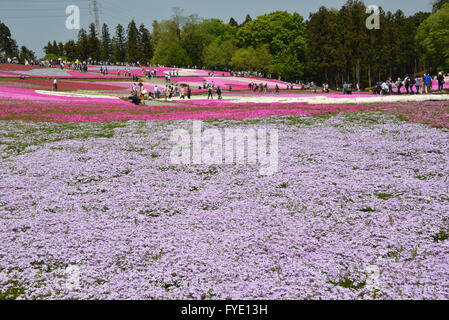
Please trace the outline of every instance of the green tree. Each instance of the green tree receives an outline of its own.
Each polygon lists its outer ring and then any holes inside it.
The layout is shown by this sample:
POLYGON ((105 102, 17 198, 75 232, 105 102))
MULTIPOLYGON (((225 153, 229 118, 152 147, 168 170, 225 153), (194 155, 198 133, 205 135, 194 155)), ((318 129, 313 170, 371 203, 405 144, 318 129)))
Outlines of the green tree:
POLYGON ((127 53, 126 52, 126 41, 125 32, 123 27, 120 23, 116 26, 116 30, 115 35, 112 41, 113 51, 113 58, 114 62, 125 62, 127 53))
POLYGON ((89 26, 89 32, 87 38, 87 52, 88 58, 99 61, 101 56, 100 45, 100 41, 97 36, 97 31, 96 26, 93 22, 89 26))
POLYGON ((185 24, 181 36, 181 44, 186 50, 194 65, 202 66, 203 64, 204 49, 215 40, 219 44, 228 40, 234 40, 234 28, 229 25, 225 24, 220 19, 207 19, 202 21, 190 21, 185 24))
POLYGON ((57 48, 54 48, 53 44, 49 41, 45 47, 44 45, 44 52, 46 55, 49 54, 56 54, 57 50, 57 48))
POLYGON ((236 51, 233 56, 230 63, 232 67, 236 70, 243 71, 256 71, 258 64, 256 60, 256 51, 253 47, 249 47, 247 48, 241 48, 236 51))
POLYGON ((87 33, 83 28, 79 31, 78 35, 77 48, 77 55, 81 61, 86 61, 89 56, 88 53, 88 38, 87 33))
POLYGON ((239 25, 236 20, 232 17, 231 17, 228 24, 231 26, 236 27, 240 26, 239 25))
POLYGON ((270 52, 274 57, 276 67, 272 68, 273 75, 280 75, 289 80, 297 79, 303 74, 307 43, 306 34, 306 26, 301 16, 296 13, 291 14, 285 11, 277 11, 272 13, 260 16, 256 19, 246 23, 237 31, 236 36, 240 47, 258 47, 261 45, 267 45, 270 52), (294 68, 290 68, 280 65, 284 63, 293 63, 294 68), (299 73, 295 74, 291 70, 295 70, 299 73))
POLYGON ((132 20, 129 24, 127 30, 126 54, 126 58, 128 62, 135 62, 140 61, 141 55, 141 54, 138 42, 139 40, 139 32, 137 28, 136 24, 134 20, 132 20))
POLYGON ((342 72, 345 76, 346 80, 361 85, 361 72, 363 57, 368 48, 368 30, 366 27, 366 19, 368 16, 366 13, 366 8, 363 2, 359 0, 348 0, 344 6, 340 9, 338 19, 338 32, 337 36, 342 45, 339 49, 339 53, 342 64, 342 72))
POLYGON ((142 61, 143 59, 142 63, 145 63, 150 62, 153 56, 153 49, 150 31, 142 24, 139 28, 139 49, 141 53, 142 61))
POLYGON ((68 40, 64 45, 64 55, 67 56, 68 60, 73 61, 75 61, 77 57, 77 46, 74 40, 68 40))
POLYGON ((271 73, 277 76, 281 76, 282 79, 292 81, 296 79, 304 73, 304 63, 301 62, 292 55, 277 55, 275 59, 271 68, 271 73))
POLYGON ((153 21, 153 31, 152 36, 153 48, 156 48, 160 42, 169 42, 178 41, 177 30, 177 25, 171 20, 167 20, 159 22, 157 21, 153 21))
POLYGON ((238 49, 233 56, 231 60, 230 64, 234 69, 242 71, 254 71, 268 73, 272 68, 273 57, 270 53, 266 45, 261 45, 255 49, 252 47, 238 49))
POLYGON ((12 39, 10 30, 6 25, 1 22, 0 23, 0 56, 3 55, 10 57, 18 56, 19 52, 18 47, 16 41, 12 39))
POLYGON ((107 24, 103 24, 102 28, 101 39, 101 55, 100 57, 102 61, 108 61, 111 59, 112 53, 112 42, 109 30, 107 24))
POLYGON ((243 26, 248 23, 252 21, 252 19, 250 15, 251 14, 247 14, 245 18, 245 19, 241 25, 242 26, 243 26))
POLYGON ((338 80, 336 76, 341 62, 340 61, 338 53, 340 44, 335 35, 337 34, 338 12, 337 10, 329 10, 323 6, 315 13, 311 14, 307 26, 307 39, 308 43, 307 48, 307 70, 309 75, 316 82, 337 83, 338 80))
POLYGON ((36 60, 36 58, 35 53, 31 50, 29 50, 26 46, 22 46, 20 49, 19 58, 19 62, 23 64, 26 61, 31 62, 32 60, 36 60))
POLYGON ((162 41, 158 43, 155 49, 154 58, 153 56, 152 64, 156 65, 158 64, 166 66, 173 66, 182 67, 187 66, 192 64, 192 62, 186 51, 180 44, 178 41, 170 41, 168 42, 162 41))
POLYGON ((428 68, 436 71, 438 70, 449 69, 449 4, 444 4, 439 10, 435 12, 422 22, 417 31, 416 38, 417 45, 421 47, 425 58, 429 63, 428 68))
POLYGON ((192 61, 192 64, 197 66, 202 65, 202 55, 204 48, 211 40, 208 36, 206 31, 198 24, 191 22, 185 23, 185 25, 181 34, 181 38, 180 42, 181 46, 185 49, 192 61))
POLYGON ((214 41, 207 46, 204 50, 203 57, 204 64, 209 68, 213 69, 214 68, 220 69, 224 69, 229 67, 233 56, 237 48, 230 39, 220 43, 218 41, 214 41))

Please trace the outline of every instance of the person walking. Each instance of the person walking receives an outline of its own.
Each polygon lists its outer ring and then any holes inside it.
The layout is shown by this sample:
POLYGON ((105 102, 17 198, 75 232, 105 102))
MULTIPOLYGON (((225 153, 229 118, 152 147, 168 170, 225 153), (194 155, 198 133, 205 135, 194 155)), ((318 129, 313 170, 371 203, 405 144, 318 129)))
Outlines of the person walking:
POLYGON ((424 79, 425 93, 431 93, 432 79, 431 77, 428 73, 424 75, 424 79))
POLYGON ((188 86, 187 91, 187 97, 190 101, 191 97, 191 90, 190 86, 188 86))
POLYGON ((142 103, 145 104, 146 94, 147 96, 147 91, 144 87, 143 90, 140 91, 140 93, 139 97, 142 103))
POLYGON ((389 90, 389 94, 393 94, 393 84, 391 80, 391 76, 386 82, 387 85, 389 90))
POLYGON ((416 94, 420 94, 420 90, 422 86, 422 79, 419 75, 415 80, 416 94))
POLYGON ((415 84, 415 77, 414 79, 413 75, 409 77, 410 79, 410 92, 413 96, 414 92, 413 87, 415 84))
POLYGON ((401 89, 403 85, 403 80, 402 82, 401 78, 398 78, 397 83, 396 81, 397 93, 400 94, 401 94, 401 89))
POLYGON ((222 99, 222 93, 221 88, 219 85, 216 92, 218 96, 219 101, 220 100, 222 99))
POLYGON ((410 93, 409 89, 410 85, 410 79, 408 75, 406 75, 406 77, 404 81, 405 86, 406 94, 409 94, 410 93))
POLYGON ((381 95, 387 95, 389 91, 389 90, 388 86, 386 82, 383 82, 381 85, 381 95))
POLYGON ((54 79, 53 84, 53 88, 56 92, 58 89, 57 79, 54 79))
POLYGON ((442 72, 439 72, 438 77, 437 75, 438 87, 438 91, 443 91, 444 83, 444 76, 442 72))
POLYGON ((213 91, 211 86, 209 86, 208 89, 208 99, 213 99, 213 91))

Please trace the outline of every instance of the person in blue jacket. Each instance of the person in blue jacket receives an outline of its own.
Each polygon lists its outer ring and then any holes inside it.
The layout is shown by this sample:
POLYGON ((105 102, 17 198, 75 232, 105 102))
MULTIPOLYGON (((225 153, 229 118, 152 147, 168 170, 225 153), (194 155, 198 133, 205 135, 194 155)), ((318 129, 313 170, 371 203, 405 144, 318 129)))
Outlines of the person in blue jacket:
POLYGON ((424 80, 425 92, 425 93, 429 93, 431 92, 432 84, 432 77, 427 73, 426 75, 425 73, 423 80, 424 80))

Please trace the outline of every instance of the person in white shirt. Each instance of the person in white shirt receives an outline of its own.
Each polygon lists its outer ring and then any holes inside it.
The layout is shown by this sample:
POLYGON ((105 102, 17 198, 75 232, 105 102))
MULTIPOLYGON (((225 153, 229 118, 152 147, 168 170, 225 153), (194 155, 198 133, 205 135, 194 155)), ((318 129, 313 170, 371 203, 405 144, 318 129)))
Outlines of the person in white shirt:
POLYGON ((381 86, 382 90, 382 94, 384 95, 388 94, 389 90, 389 88, 387 84, 385 83, 387 82, 383 82, 381 86))

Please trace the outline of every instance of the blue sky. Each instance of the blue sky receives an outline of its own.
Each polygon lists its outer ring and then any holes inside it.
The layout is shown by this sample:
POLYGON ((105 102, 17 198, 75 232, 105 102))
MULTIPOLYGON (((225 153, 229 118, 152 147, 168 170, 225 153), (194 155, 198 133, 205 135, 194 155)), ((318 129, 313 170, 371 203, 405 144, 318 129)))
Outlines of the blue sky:
MULTIPOLYGON (((162 20, 171 17, 173 7, 183 8, 186 15, 196 13, 203 18, 220 18, 227 23, 232 16, 240 23, 248 13, 254 18, 262 14, 278 10, 296 11, 307 19, 310 12, 314 12, 322 5, 329 7, 340 8, 347 0, 230 0, 160 0, 156 1, 150 0, 98 0, 100 4, 100 17, 101 23, 106 23, 112 28, 119 23, 126 25, 132 18, 139 24, 143 23, 149 28, 153 20, 162 20)), ((42 47, 50 40, 65 41, 77 38, 78 30, 66 30, 65 25, 66 18, 65 9, 68 5, 78 5, 81 10, 81 27, 86 28, 94 19, 89 9, 90 0, 0 0, 1 5, 0 12, 0 20, 10 28, 14 38, 18 41, 19 45, 25 45, 36 52, 39 57, 43 54, 42 47)), ((433 0, 365 0, 365 4, 381 6, 387 11, 403 10, 407 16, 419 11, 431 11, 433 0)))

